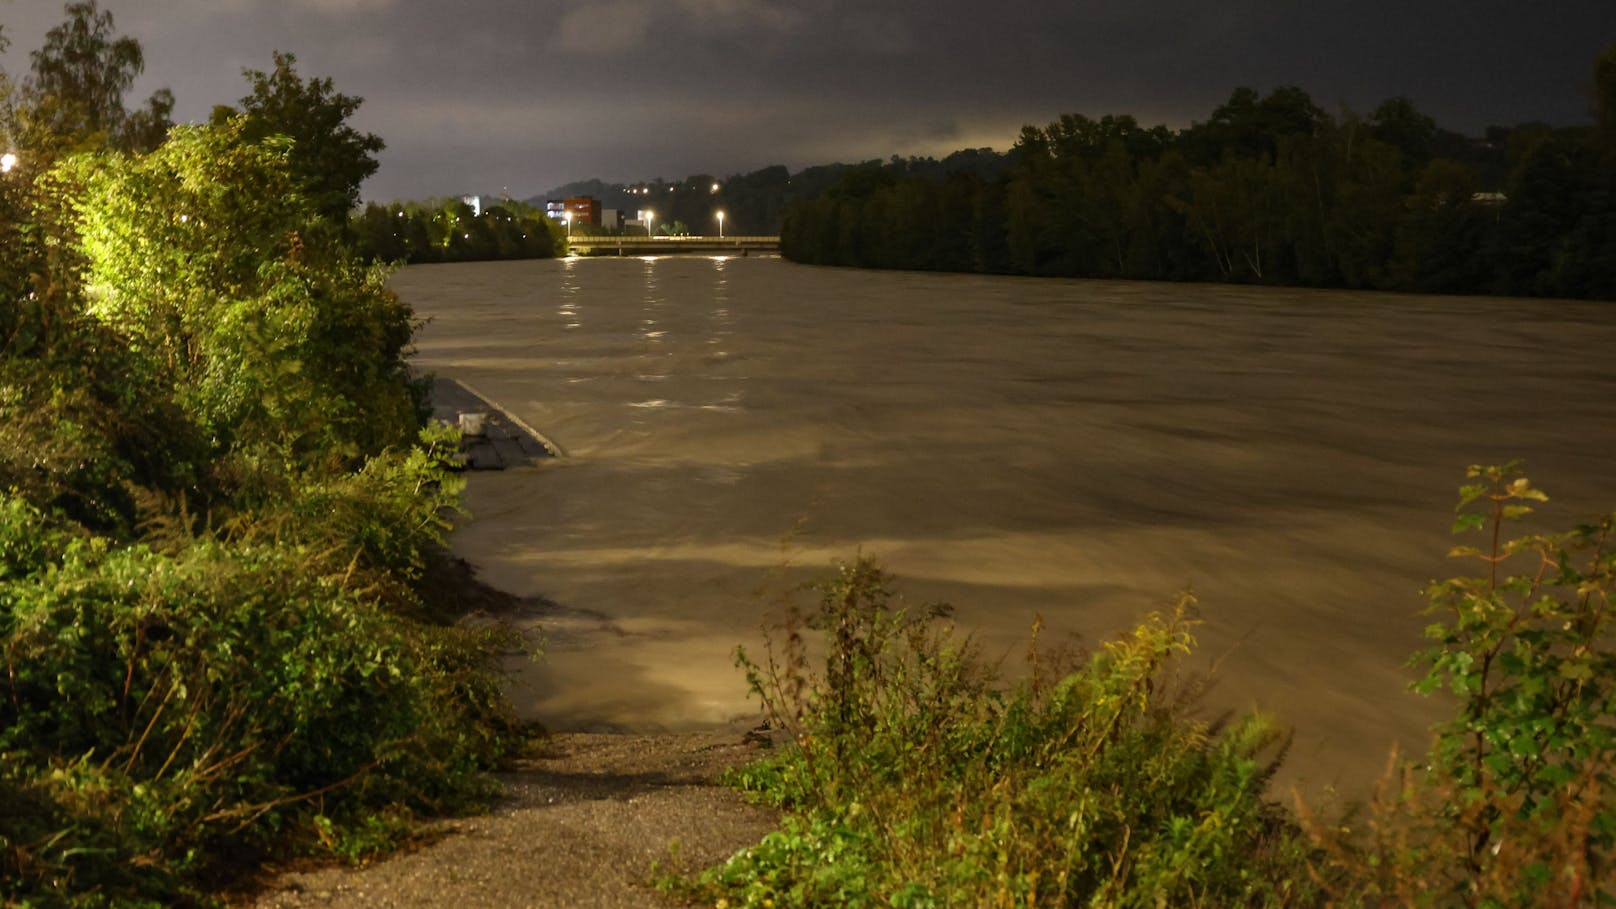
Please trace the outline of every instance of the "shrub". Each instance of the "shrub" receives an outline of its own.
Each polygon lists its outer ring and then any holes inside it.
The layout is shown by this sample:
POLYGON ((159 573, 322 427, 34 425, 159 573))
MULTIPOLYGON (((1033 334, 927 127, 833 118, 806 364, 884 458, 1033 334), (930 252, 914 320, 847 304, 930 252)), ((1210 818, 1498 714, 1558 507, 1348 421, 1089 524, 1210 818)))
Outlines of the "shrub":
MULTIPOLYGON (((471 632, 422 626, 399 619, 369 596, 322 572, 308 553, 291 547, 199 541, 170 556, 140 545, 111 548, 104 541, 73 539, 49 569, 0 581, 0 653, 7 675, 0 687, 0 752, 6 756, 10 799, 29 806, 37 835, 11 835, 10 888, 53 881, 74 891, 115 883, 135 895, 168 896, 224 849, 267 845, 294 827, 364 825, 384 805, 431 808, 480 792, 476 772, 498 756, 499 690, 487 668, 491 641, 471 632), (134 857, 133 880, 108 879, 108 849, 123 863, 134 857)), ((18 524, 43 521, 7 501, 0 541, 20 537, 18 524)), ((39 555, 7 546, 16 563, 39 562, 39 555)))
POLYGON ((296 185, 287 163, 290 148, 284 140, 247 141, 239 118, 213 127, 177 127, 160 149, 141 157, 89 157, 72 160, 55 177, 70 196, 86 264, 87 312, 120 331, 155 380, 173 387, 175 400, 213 438, 219 450, 271 449, 295 468, 341 455, 350 464, 391 446, 407 445, 419 423, 415 395, 401 362, 413 329, 411 310, 385 287, 386 270, 363 265, 345 252, 296 185))
POLYGON ((1094 902, 1109 905, 1292 905, 1312 899, 1304 838, 1261 793, 1284 748, 1285 733, 1260 714, 1211 725, 1196 719, 1191 707, 1198 686, 1180 679, 1171 664, 1192 647, 1192 598, 1182 596, 1167 615, 1154 615, 1086 660, 1049 665, 1032 645, 1030 681, 1003 687, 969 644, 957 638, 936 609, 918 615, 894 606, 888 577, 862 558, 822 587, 817 609, 806 615, 794 608, 772 633, 764 662, 738 656, 769 717, 795 744, 739 778, 791 812, 781 830, 700 878, 694 892, 747 905, 980 905, 1094 902), (823 667, 811 671, 809 635, 823 634, 823 667))

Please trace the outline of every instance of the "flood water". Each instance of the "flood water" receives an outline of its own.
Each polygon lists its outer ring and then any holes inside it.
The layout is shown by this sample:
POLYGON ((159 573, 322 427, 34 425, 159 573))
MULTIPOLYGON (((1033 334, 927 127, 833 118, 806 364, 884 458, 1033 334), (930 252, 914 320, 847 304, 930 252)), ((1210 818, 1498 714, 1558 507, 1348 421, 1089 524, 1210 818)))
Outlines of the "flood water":
POLYGON ((467 518, 453 543, 494 585, 555 600, 545 661, 525 668, 513 694, 523 712, 556 729, 680 729, 724 722, 756 711, 730 658, 788 587, 862 551, 896 574, 911 600, 952 602, 959 621, 1013 672, 1034 616, 1093 645, 1190 588, 1203 612, 1199 654, 1218 665, 1212 707, 1265 707, 1296 727, 1287 780, 1358 788, 1377 775, 1394 740, 1419 750, 1445 707, 1408 692, 1407 656, 1421 645, 1423 584, 1464 569, 1446 558, 1455 492, 1466 464, 1523 458, 1532 480, 1551 495, 1542 530, 1615 507, 1616 304, 894 273, 803 267, 775 259, 659 257, 418 266, 397 273, 392 286, 431 323, 418 335, 417 365, 467 384, 547 434, 567 456, 535 467, 470 476, 467 518))

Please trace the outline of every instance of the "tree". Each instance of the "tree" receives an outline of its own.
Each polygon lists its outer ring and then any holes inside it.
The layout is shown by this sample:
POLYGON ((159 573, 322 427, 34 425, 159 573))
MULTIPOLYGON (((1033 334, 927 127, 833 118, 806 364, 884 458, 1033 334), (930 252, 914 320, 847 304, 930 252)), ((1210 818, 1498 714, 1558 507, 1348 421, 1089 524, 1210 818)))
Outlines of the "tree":
POLYGON ((162 144, 173 124, 170 116, 174 105, 174 98, 169 88, 158 89, 149 99, 145 107, 128 114, 119 133, 118 147, 132 151, 142 152, 154 150, 162 144))
POLYGON ((222 105, 213 110, 212 121, 217 126, 238 115, 244 120, 241 134, 246 141, 257 142, 278 134, 294 141, 287 164, 302 185, 304 194, 324 217, 346 225, 351 210, 358 205, 360 184, 380 167, 375 157, 386 145, 378 135, 359 132, 346 122, 362 104, 362 99, 335 91, 330 78, 303 79, 295 70, 296 55, 275 51, 273 71, 243 70, 252 87, 252 93, 240 99, 241 111, 222 105))
POLYGON ((1475 171, 1463 162, 1440 158, 1430 161, 1419 177, 1396 232, 1393 276, 1397 287, 1423 292, 1450 293, 1473 293, 1485 290, 1491 262, 1486 252, 1494 217, 1487 207, 1472 200, 1479 184, 1475 171))
POLYGON ((78 207, 91 315, 122 333, 129 347, 192 420, 206 429, 220 451, 270 452, 290 463, 300 458, 356 457, 407 444, 417 430, 413 391, 401 360, 413 330, 409 309, 385 288, 386 271, 354 263, 323 232, 307 230, 319 217, 299 191, 284 137, 253 144, 242 137, 240 119, 219 127, 180 126, 157 152, 113 165, 84 159, 87 191, 78 207))
POLYGON ((100 10, 95 0, 67 4, 67 21, 48 31, 44 46, 31 54, 32 72, 22 85, 23 110, 16 112, 25 146, 35 149, 110 145, 127 150, 148 151, 160 144, 169 127, 174 100, 167 88, 154 93, 143 108, 132 115, 124 108, 124 95, 144 69, 142 46, 133 38, 116 36, 112 12, 100 10))
POLYGON ((1593 85, 1594 109, 1598 133, 1607 155, 1616 157, 1616 42, 1604 49, 1595 62, 1593 85))
POLYGON ((1279 142, 1283 137, 1315 135, 1328 124, 1328 118, 1306 92, 1295 86, 1280 86, 1262 98, 1250 87, 1237 87, 1226 102, 1218 107, 1207 122, 1195 124, 1182 135, 1181 146, 1193 163, 1215 167, 1229 153, 1244 157, 1273 157, 1277 154, 1279 142))
POLYGON ((1348 117, 1336 138, 1341 171, 1335 177, 1334 196, 1324 221, 1325 245, 1334 261, 1334 269, 1342 284, 1349 287, 1386 289, 1386 268, 1393 251, 1395 229, 1404 212, 1406 177, 1400 152, 1395 147, 1360 133, 1355 118, 1348 117))
POLYGON ((1438 131, 1434 120, 1418 111, 1410 99, 1400 96, 1385 100, 1375 111, 1370 120, 1371 134, 1377 139, 1398 149, 1403 157, 1404 167, 1411 177, 1419 173, 1431 158, 1438 131))

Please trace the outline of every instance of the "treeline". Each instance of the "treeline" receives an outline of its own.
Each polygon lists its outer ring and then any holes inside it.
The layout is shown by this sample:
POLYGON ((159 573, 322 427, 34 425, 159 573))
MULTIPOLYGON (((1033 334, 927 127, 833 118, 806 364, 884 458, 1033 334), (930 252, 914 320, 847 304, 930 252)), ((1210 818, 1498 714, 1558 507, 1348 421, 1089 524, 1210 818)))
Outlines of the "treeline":
POLYGON ((1595 126, 1557 129, 1540 123, 1491 130, 1475 141, 1443 129, 1402 97, 1384 102, 1370 116, 1327 114, 1300 88, 1282 87, 1264 96, 1242 87, 1206 121, 1182 130, 1142 126, 1129 116, 1066 116, 1044 128, 1025 127, 999 177, 972 172, 916 173, 908 162, 860 166, 823 194, 788 208, 782 227, 782 250, 787 257, 806 263, 1050 276, 1232 282, 1434 292, 1616 299, 1616 49, 1614 44, 1595 64, 1595 126))
MULTIPOLYGON (((783 165, 772 165, 748 173, 719 178, 709 174, 694 174, 679 181, 651 180, 638 183, 609 183, 596 179, 570 183, 527 201, 538 206, 547 200, 589 195, 599 200, 603 208, 622 209, 631 219, 643 210, 653 211, 657 233, 716 233, 716 211, 725 211, 725 233, 732 235, 774 235, 780 232, 783 215, 793 205, 820 197, 850 173, 880 166, 879 160, 858 164, 836 163, 811 167, 792 173, 783 165)), ((984 179, 993 179, 1008 169, 1008 158, 985 148, 959 151, 939 161, 931 158, 891 159, 894 165, 902 166, 909 174, 937 177, 956 172, 972 173, 984 179)))
POLYGON ((623 211, 627 219, 636 219, 641 211, 652 211, 657 234, 717 234, 716 212, 724 210, 726 234, 772 234, 777 232, 784 207, 792 201, 826 190, 836 180, 832 175, 817 180, 811 171, 793 177, 784 166, 774 165, 745 174, 719 178, 707 173, 695 174, 673 182, 660 178, 632 183, 610 183, 595 179, 569 183, 527 201, 540 206, 548 200, 588 195, 598 200, 603 208, 623 211))
POLYGON ((515 743, 493 664, 497 636, 460 627, 429 586, 460 487, 447 468, 459 435, 426 426, 423 386, 404 367, 415 317, 386 286, 386 272, 353 257, 341 222, 380 141, 339 129, 292 145, 285 137, 301 123, 342 123, 358 102, 296 75, 290 55, 277 55, 275 74, 247 72, 255 91, 205 126, 173 127, 124 108, 122 91, 141 71, 138 45, 113 33, 112 14, 74 2, 16 88, 0 72, 0 128, 21 141, 0 170, 0 664, 0 906, 213 905, 209 892, 243 862, 305 850, 353 858, 407 836, 412 813, 461 806, 487 793, 486 770, 515 743), (351 155, 345 168, 325 168, 322 154, 351 155))
POLYGON ((564 230, 541 210, 511 199, 477 213, 465 201, 455 199, 421 203, 370 204, 351 224, 360 253, 373 261, 415 263, 451 262, 508 259, 550 258, 563 252, 564 230))

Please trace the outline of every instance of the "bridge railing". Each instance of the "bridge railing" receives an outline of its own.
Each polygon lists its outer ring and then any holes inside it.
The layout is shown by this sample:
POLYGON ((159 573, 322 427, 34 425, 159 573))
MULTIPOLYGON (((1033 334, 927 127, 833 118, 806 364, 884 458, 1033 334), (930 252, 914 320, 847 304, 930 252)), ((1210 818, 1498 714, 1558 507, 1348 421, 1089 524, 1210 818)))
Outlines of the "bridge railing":
POLYGON ((727 235, 720 237, 712 235, 662 236, 651 237, 641 236, 594 236, 581 234, 569 236, 566 241, 572 245, 625 245, 677 244, 682 243, 707 245, 719 243, 728 244, 779 244, 780 236, 747 235, 727 235))

